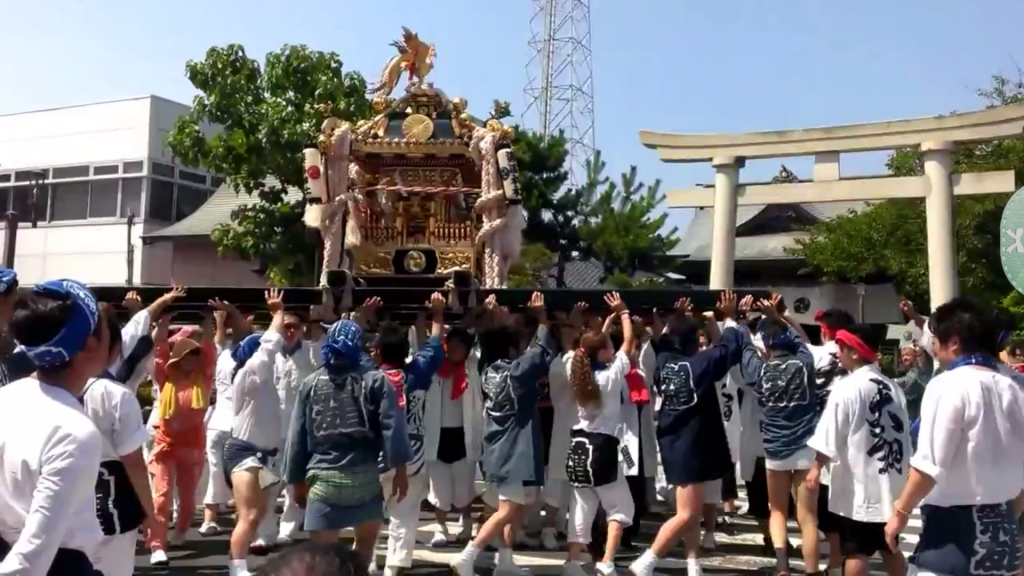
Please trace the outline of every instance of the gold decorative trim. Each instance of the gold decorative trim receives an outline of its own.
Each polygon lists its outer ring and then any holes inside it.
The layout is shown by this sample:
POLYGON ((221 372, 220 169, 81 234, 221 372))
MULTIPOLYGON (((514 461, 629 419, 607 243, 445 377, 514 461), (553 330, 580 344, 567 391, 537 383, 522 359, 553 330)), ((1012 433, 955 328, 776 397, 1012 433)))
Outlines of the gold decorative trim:
POLYGON ((408 139, 414 141, 427 141, 433 133, 434 129, 434 122, 427 116, 419 113, 408 116, 402 123, 401 129, 404 136, 408 139))
POLYGON ((394 273, 392 264, 393 256, 393 251, 381 251, 364 253, 359 255, 358 264, 358 271, 362 274, 383 274, 390 275, 394 273))
POLYGON ((472 270, 472 249, 466 250, 440 250, 437 252, 438 260, 438 268, 437 273, 442 274, 449 273, 456 270, 472 270))
POLYGON ((397 140, 387 140, 381 139, 370 141, 357 141, 353 143, 352 150, 356 152, 390 154, 425 154, 448 155, 469 155, 469 146, 461 141, 451 140, 423 142, 419 141, 397 140))

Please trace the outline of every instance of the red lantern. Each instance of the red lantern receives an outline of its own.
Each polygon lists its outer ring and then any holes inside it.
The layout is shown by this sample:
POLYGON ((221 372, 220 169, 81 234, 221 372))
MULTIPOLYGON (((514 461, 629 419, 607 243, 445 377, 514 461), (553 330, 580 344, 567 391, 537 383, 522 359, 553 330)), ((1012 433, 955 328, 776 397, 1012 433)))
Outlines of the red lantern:
POLYGON ((312 180, 316 180, 320 178, 321 174, 320 167, 315 165, 311 165, 306 168, 306 173, 308 178, 312 180))

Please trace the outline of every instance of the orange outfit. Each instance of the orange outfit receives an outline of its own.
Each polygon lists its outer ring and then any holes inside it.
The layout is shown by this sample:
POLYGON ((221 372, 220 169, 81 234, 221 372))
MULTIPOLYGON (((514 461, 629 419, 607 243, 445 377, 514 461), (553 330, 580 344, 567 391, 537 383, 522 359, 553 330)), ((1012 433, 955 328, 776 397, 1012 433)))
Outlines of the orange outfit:
MULTIPOLYGON (((173 500, 173 490, 177 487, 179 506, 175 530, 183 534, 190 525, 196 505, 196 490, 205 462, 205 415, 209 402, 216 360, 216 351, 212 342, 204 341, 201 345, 190 342, 182 348, 199 349, 201 368, 191 375, 183 376, 175 369, 168 372, 182 355, 174 354, 166 344, 157 345, 154 351, 155 366, 154 381, 160 386, 161 394, 154 407, 162 415, 155 427, 155 436, 149 462, 156 518, 146 540, 151 550, 166 550, 170 510, 173 500)), ((181 342, 175 342, 175 353, 179 352, 181 342)))

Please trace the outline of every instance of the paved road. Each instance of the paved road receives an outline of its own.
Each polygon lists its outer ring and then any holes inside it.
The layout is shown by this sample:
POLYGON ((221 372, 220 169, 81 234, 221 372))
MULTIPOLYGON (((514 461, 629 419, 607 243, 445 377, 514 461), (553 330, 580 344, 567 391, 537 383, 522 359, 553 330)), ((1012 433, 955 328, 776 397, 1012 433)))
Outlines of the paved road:
MULTIPOLYGON (((706 574, 757 574, 772 573, 774 566, 774 557, 764 553, 762 539, 753 520, 741 515, 730 518, 728 526, 717 532, 718 549, 701 559, 706 574)), ((187 541, 180 549, 168 551, 172 566, 165 568, 149 567, 149 554, 140 544, 136 558, 137 575, 227 575, 227 534, 203 539, 193 528, 187 541)), ((447 564, 460 550, 457 546, 436 550, 426 545, 432 535, 434 523, 432 513, 423 512, 413 570, 406 572, 411 575, 450 574, 447 564)), ((525 551, 515 554, 518 564, 530 567, 536 575, 560 574, 564 553, 525 551)), ((660 513, 652 513, 643 523, 639 545, 647 546, 666 517, 660 513)), ((680 548, 669 558, 662 561, 657 572, 662 574, 685 574, 685 560, 680 548)), ((921 525, 919 517, 916 513, 911 519, 901 547, 908 556, 916 544, 921 525)), ((493 555, 483 553, 478 563, 478 574, 489 576, 492 571, 493 555)), ((637 554, 622 553, 619 558, 620 571, 625 574, 625 568, 637 554)), ((378 543, 378 562, 382 567, 386 548, 386 532, 378 543)), ((790 523, 790 540, 796 547, 800 546, 800 536, 796 524, 790 523)), ((250 558, 250 568, 258 568, 264 559, 250 558)), ((822 544, 822 567, 827 556, 827 546, 822 544)), ((793 566, 802 568, 802 563, 794 557, 793 566)), ((882 574, 880 563, 876 563, 874 572, 882 574)), ((222 525, 230 525, 231 519, 225 518, 222 525)), ((741 487, 740 504, 745 504, 741 487)))

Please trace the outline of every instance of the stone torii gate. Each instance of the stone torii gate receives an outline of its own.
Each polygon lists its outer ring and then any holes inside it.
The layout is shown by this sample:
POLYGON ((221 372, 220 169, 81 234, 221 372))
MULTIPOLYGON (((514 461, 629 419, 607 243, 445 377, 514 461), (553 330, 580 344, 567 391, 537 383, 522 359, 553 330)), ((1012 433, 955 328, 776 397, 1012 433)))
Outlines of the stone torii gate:
POLYGON ((710 289, 733 288, 737 205, 749 205, 844 201, 875 201, 893 198, 925 198, 930 296, 933 308, 952 299, 959 293, 954 230, 953 195, 1012 193, 1016 190, 1013 170, 959 174, 951 174, 951 154, 957 144, 1024 137, 1024 102, 975 112, 905 120, 804 129, 732 134, 678 134, 640 130, 640 143, 657 151, 662 161, 672 163, 710 162, 716 172, 714 189, 696 188, 670 190, 666 195, 668 207, 714 207, 710 289), (840 178, 840 157, 842 153, 891 150, 917 147, 924 155, 924 177, 872 177, 840 178), (746 185, 738 184, 739 172, 747 159, 787 158, 797 156, 814 156, 813 182, 746 185))

